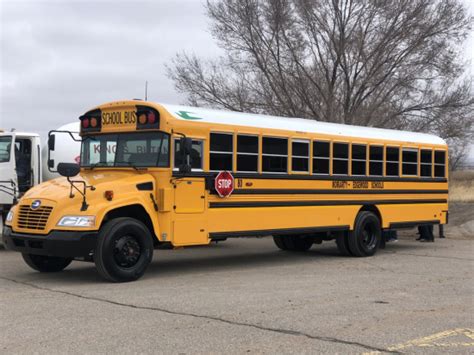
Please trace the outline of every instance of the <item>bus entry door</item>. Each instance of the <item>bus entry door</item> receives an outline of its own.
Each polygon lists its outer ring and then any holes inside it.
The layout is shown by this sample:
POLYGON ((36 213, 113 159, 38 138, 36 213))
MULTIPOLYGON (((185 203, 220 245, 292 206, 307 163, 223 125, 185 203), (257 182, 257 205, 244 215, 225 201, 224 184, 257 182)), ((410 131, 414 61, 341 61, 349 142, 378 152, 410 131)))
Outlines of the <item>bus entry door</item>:
POLYGON ((175 181, 174 206, 175 215, 173 233, 173 245, 208 244, 207 221, 204 213, 206 208, 205 189, 205 183, 204 179, 194 178, 185 178, 175 181))

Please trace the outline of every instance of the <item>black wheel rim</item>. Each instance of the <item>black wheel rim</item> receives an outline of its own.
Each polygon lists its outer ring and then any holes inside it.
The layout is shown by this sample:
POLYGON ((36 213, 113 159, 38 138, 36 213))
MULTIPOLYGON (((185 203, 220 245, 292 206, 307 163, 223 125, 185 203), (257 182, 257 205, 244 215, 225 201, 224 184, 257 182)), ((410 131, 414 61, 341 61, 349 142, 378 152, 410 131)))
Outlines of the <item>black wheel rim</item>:
POLYGON ((375 228, 372 224, 366 224, 362 232, 362 243, 365 249, 369 250, 374 249, 377 243, 377 237, 376 233, 375 228))
POLYGON ((126 235, 122 236, 115 241, 114 250, 114 259, 118 266, 125 268, 130 268, 136 265, 140 258, 141 252, 141 247, 137 240, 134 236, 126 235))

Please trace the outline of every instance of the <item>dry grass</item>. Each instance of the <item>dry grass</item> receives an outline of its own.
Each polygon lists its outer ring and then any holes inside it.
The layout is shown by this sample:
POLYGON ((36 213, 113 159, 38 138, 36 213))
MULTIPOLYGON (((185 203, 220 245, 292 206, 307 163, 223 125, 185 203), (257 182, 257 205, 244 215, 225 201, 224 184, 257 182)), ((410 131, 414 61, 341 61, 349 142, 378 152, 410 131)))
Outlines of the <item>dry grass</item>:
POLYGON ((449 185, 449 200, 459 202, 474 202, 474 170, 466 170, 464 171, 459 171, 451 172, 450 176, 449 185))

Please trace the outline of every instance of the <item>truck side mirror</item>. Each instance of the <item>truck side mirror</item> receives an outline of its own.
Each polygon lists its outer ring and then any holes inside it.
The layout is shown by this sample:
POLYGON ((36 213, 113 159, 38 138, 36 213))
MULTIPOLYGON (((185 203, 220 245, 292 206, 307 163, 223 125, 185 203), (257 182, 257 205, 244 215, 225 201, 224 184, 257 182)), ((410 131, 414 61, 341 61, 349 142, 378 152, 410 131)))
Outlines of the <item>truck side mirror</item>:
POLYGON ((80 166, 74 163, 59 163, 57 167, 57 170, 60 175, 68 178, 73 177, 79 174, 80 170, 80 166))
POLYGON ((51 135, 51 133, 48 138, 48 148, 50 151, 54 151, 55 149, 55 135, 51 135))
POLYGON ((191 155, 192 145, 192 138, 182 137, 180 140, 180 145, 181 149, 182 159, 181 158, 182 163, 179 167, 179 171, 181 174, 185 174, 191 172, 190 153, 191 155))

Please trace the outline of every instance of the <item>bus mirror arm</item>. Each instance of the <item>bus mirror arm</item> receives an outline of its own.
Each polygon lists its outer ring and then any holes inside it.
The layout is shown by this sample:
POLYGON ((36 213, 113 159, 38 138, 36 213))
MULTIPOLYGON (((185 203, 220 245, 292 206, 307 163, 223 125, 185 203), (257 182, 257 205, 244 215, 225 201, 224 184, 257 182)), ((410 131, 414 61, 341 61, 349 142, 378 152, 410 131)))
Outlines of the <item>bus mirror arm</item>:
POLYGON ((85 181, 74 181, 69 178, 71 177, 67 177, 67 180, 70 184, 70 193, 69 197, 74 199, 73 189, 74 189, 79 192, 83 199, 81 207, 81 211, 85 211, 87 210, 89 206, 87 202, 86 197, 87 190, 88 188, 92 190, 93 192, 95 189, 95 187, 91 185, 87 185, 85 181), (74 184, 81 184, 83 185, 83 189, 82 191, 74 184))
POLYGON ((54 169, 54 159, 52 159, 51 154, 52 150, 54 153, 56 146, 56 134, 60 133, 64 134, 68 134, 72 139, 73 141, 77 142, 81 142, 86 139, 83 139, 77 137, 78 132, 74 132, 62 130, 52 130, 48 132, 48 139, 47 144, 48 148, 47 157, 47 166, 49 171, 53 173, 58 173, 58 171, 54 169))
POLYGON ((190 173, 191 171, 191 159, 192 143, 192 139, 185 136, 187 135, 184 134, 179 132, 175 132, 173 131, 172 133, 176 134, 182 137, 180 138, 181 162, 182 162, 179 168, 179 173, 184 175, 190 173))
POLYGON ((182 155, 182 159, 180 160, 184 163, 182 163, 179 168, 179 172, 183 174, 187 174, 191 172, 191 161, 190 157, 192 148, 192 138, 182 137, 180 140, 180 144, 182 155))

